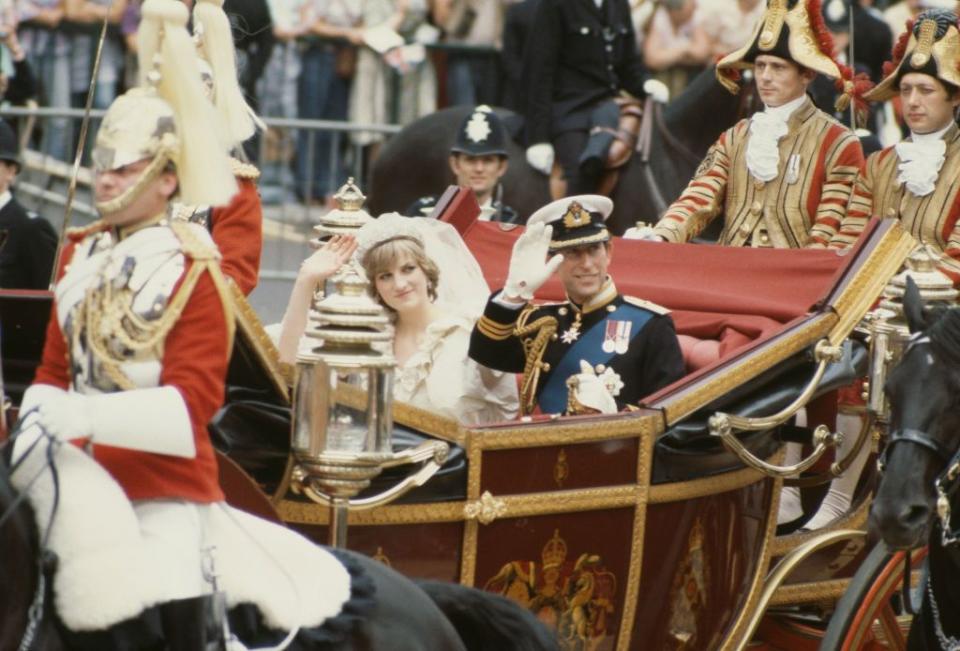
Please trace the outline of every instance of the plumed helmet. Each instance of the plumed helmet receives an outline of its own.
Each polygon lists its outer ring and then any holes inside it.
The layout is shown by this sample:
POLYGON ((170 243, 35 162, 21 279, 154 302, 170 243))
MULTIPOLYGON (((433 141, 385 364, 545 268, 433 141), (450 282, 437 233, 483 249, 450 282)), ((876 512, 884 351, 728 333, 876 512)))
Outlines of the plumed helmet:
POLYGON ((136 184, 121 196, 96 206, 103 214, 115 211, 130 203, 149 180, 172 164, 177 172, 181 199, 190 203, 213 206, 228 203, 237 189, 226 153, 226 145, 212 106, 204 94, 197 66, 195 49, 186 27, 188 12, 183 4, 174 0, 146 0, 143 6, 143 18, 138 36, 141 53, 149 53, 150 66, 144 76, 146 84, 132 89, 117 98, 109 107, 98 131, 92 156, 97 171, 114 170, 147 158, 152 161, 136 184))

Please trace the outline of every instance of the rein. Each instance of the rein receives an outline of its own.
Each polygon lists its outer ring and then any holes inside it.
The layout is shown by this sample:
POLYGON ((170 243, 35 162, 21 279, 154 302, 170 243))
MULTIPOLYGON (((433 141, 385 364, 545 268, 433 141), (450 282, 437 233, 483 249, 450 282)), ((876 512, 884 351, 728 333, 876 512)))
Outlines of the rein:
MULTIPOLYGON (((42 440, 47 439, 48 443, 45 453, 46 462, 30 480, 22 491, 16 491, 15 497, 0 517, 0 529, 4 526, 18 510, 25 500, 30 489, 39 479, 48 467, 53 481, 54 493, 48 526, 41 539, 37 559, 37 585, 27 613, 27 623, 16 651, 30 651, 34 646, 39 628, 43 619, 46 590, 46 571, 55 561, 55 556, 47 551, 47 546, 59 503, 59 476, 53 456, 61 443, 45 432, 33 441, 20 457, 9 467, 7 475, 11 476, 42 440)), ((15 429, 7 441, 0 444, 0 453, 4 452, 3 448, 12 444, 22 433, 23 429, 15 429)), ((19 419, 22 424, 37 408, 29 411, 19 419)))

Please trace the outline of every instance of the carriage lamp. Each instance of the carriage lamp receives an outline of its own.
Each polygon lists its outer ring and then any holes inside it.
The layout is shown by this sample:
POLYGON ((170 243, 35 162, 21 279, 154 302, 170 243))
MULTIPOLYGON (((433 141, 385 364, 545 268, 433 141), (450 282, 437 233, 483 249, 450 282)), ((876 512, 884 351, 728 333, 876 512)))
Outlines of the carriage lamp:
MULTIPOLYGON (((427 441, 418 446, 397 452, 392 449, 392 403, 394 359, 390 353, 393 336, 387 311, 367 293, 368 282, 360 265, 352 259, 328 280, 325 295, 314 303, 305 336, 311 344, 302 348, 297 358, 291 446, 294 460, 290 484, 292 491, 331 508, 329 538, 331 546, 346 547, 347 519, 349 509, 372 508, 389 502, 428 480, 446 460, 448 444, 438 441, 427 441), (421 468, 381 494, 355 499, 384 468, 408 463, 424 463, 421 468)), ((328 219, 325 227, 343 229, 330 232, 346 233, 366 222, 348 214, 349 219, 332 225, 328 219)), ((351 181, 340 192, 349 191, 348 199, 360 196, 360 201, 341 213, 359 213, 363 196, 351 181)))
POLYGON ((364 225, 373 219, 363 208, 366 197, 355 183, 351 176, 333 197, 338 206, 320 217, 318 224, 314 226, 313 231, 318 235, 318 239, 311 242, 314 246, 320 245, 319 238, 327 236, 353 234, 364 225))
POLYGON ((906 260, 904 270, 893 278, 884 290, 878 307, 866 315, 862 326, 870 335, 870 367, 865 394, 868 409, 881 425, 889 422, 889 409, 883 389, 888 372, 900 359, 911 337, 902 306, 908 278, 913 279, 925 303, 956 304, 958 293, 951 280, 936 267, 940 257, 935 249, 925 244, 917 247, 906 260))

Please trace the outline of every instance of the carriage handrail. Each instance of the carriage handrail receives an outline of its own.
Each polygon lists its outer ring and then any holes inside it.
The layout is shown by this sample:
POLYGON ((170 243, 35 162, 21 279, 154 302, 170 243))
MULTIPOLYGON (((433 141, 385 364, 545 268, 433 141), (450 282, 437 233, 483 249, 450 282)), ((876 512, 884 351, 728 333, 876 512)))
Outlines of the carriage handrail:
POLYGON ((778 466, 767 462, 753 455, 736 437, 734 431, 762 431, 774 428, 784 423, 808 403, 819 385, 829 364, 839 361, 842 356, 841 348, 830 343, 828 339, 822 339, 814 346, 814 359, 819 363, 813 376, 799 396, 790 404, 775 414, 764 417, 743 417, 718 411, 708 419, 709 432, 711 436, 719 437, 728 450, 738 456, 743 463, 772 477, 793 477, 811 467, 830 446, 839 445, 841 434, 832 432, 824 426, 817 427, 813 434, 814 449, 810 456, 796 464, 789 466, 778 466))
POLYGON ((877 423, 877 415, 873 412, 867 409, 863 415, 861 426, 855 443, 844 457, 833 462, 828 471, 807 477, 798 478, 786 477, 784 483, 785 485, 803 488, 820 485, 840 476, 848 469, 869 439, 877 423))

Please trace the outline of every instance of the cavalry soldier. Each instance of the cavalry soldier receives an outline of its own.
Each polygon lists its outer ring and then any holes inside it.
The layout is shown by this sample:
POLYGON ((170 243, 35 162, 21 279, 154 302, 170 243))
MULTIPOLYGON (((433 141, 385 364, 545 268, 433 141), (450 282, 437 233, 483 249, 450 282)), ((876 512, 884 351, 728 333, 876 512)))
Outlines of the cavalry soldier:
POLYGON ((870 156, 856 184, 840 233, 834 239, 831 245, 840 248, 852 245, 871 216, 899 219, 907 230, 921 242, 931 245, 941 253, 939 268, 960 286, 960 132, 955 122, 955 112, 960 103, 960 38, 957 15, 949 10, 935 9, 926 11, 908 24, 894 51, 895 59, 886 66, 889 75, 865 97, 876 102, 901 97, 904 119, 910 130, 909 138, 870 156))
POLYGON ((818 73, 843 81, 842 109, 866 82, 843 79, 851 73, 833 60, 831 40, 820 13, 809 14, 807 1, 771 0, 749 43, 717 62, 717 77, 734 92, 739 69, 752 68, 764 110, 726 130, 710 149, 688 186, 658 222, 650 238, 683 243, 700 233, 709 222, 723 212, 724 226, 719 240, 722 245, 795 248, 827 246, 840 225, 863 154, 857 137, 833 118, 815 108, 805 91, 818 73))
POLYGON ((17 139, 10 125, 5 120, 0 120, 0 289, 48 289, 58 240, 57 234, 49 223, 35 213, 26 210, 11 194, 11 187, 20 169, 21 164, 18 152, 17 139))
POLYGON ((614 205, 606 196, 584 195, 554 201, 535 212, 528 221, 526 230, 514 244, 506 286, 491 297, 471 336, 469 355, 478 362, 493 369, 524 374, 521 390, 521 403, 524 413, 530 413, 537 404, 543 413, 614 412, 639 403, 642 398, 684 376, 684 365, 674 327, 667 310, 652 303, 619 294, 607 271, 612 255, 610 235, 604 224, 614 205), (534 293, 556 271, 568 296, 564 303, 544 305, 529 304, 534 293))
MULTIPOLYGON (((512 223, 519 223, 518 214, 511 208, 501 202, 502 188, 500 181, 508 169, 507 133, 499 117, 487 105, 479 105, 462 122, 457 132, 456 139, 450 150, 449 164, 458 186, 472 190, 480 206, 479 220, 512 223)), ((428 216, 435 208, 438 196, 420 198, 406 211, 409 216, 428 216)))
POLYGON ((233 331, 233 315, 214 244, 202 226, 167 219, 170 198, 178 191, 183 202, 216 206, 226 204, 237 189, 210 104, 204 95, 183 4, 169 0, 146 0, 138 39, 152 85, 133 89, 117 99, 106 112, 94 149, 96 204, 103 220, 72 234, 64 255, 41 363, 34 382, 24 395, 13 458, 19 465, 11 478, 18 490, 25 491, 38 514, 47 514, 52 500, 60 504, 53 519, 37 518, 58 561, 53 584, 54 601, 70 648, 164 648, 172 651, 206 649, 212 596, 222 589, 232 606, 248 603, 250 628, 240 640, 275 643, 293 628, 318 626, 351 598, 350 573, 334 557, 288 530, 226 506, 206 424, 221 405, 233 331), (49 445, 59 478, 58 490, 45 468, 49 445))
POLYGON ((645 97, 644 85, 646 77, 637 47, 629 3, 625 0, 540 0, 525 50, 522 80, 528 93, 525 116, 528 149, 526 155, 529 165, 550 176, 556 157, 565 178, 567 190, 559 195, 595 192, 604 166, 608 148, 614 140, 620 110, 614 100, 626 92, 636 101, 645 97))
MULTIPOLYGON (((254 166, 231 156, 230 162, 239 189, 228 205, 215 207, 176 204, 172 212, 174 219, 193 221, 208 229, 222 256, 221 270, 235 282, 244 295, 249 295, 257 285, 262 251, 262 207, 256 182, 261 172, 254 166)), ((263 125, 245 100, 237 82, 234 46, 229 20, 222 8, 223 0, 198 0, 194 6, 193 15, 194 35, 199 49, 201 76, 228 138, 230 151, 242 152, 242 144, 254 135, 256 127, 263 125)))

